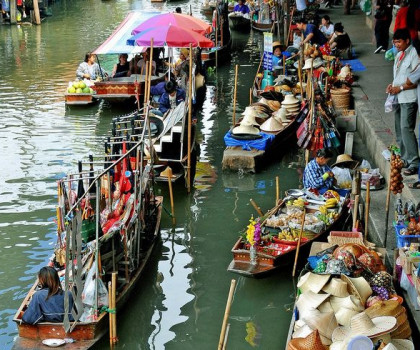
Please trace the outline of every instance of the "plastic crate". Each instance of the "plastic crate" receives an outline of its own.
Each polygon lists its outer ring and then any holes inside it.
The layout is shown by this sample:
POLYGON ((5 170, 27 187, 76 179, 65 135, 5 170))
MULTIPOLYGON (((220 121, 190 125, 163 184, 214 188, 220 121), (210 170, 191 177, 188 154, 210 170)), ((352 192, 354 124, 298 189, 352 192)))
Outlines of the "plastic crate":
POLYGON ((400 232, 403 229, 407 227, 408 226, 402 225, 394 225, 396 233, 397 246, 398 248, 409 247, 411 243, 420 243, 420 235, 401 235, 400 232))

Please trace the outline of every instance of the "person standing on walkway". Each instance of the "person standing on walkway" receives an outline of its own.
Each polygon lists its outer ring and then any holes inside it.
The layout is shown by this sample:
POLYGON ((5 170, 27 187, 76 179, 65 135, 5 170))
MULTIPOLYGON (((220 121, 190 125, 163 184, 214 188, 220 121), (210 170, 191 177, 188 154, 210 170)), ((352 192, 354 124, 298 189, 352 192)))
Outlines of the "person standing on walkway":
POLYGON ((376 21, 375 26, 376 50, 373 52, 376 54, 384 52, 388 49, 389 35, 389 28, 392 21, 393 0, 377 0, 376 7, 375 17, 376 21))
POLYGON ((418 144, 414 130, 416 123, 416 117, 418 108, 416 91, 412 89, 405 90, 405 84, 408 76, 417 68, 419 60, 417 53, 411 44, 410 33, 407 29, 399 29, 394 33, 393 42, 398 51, 394 62, 393 73, 393 83, 388 85, 386 92, 393 95, 397 95, 397 104, 395 108, 395 128, 397 143, 400 148, 402 157, 407 167, 403 174, 407 176, 417 174, 419 163, 418 144))

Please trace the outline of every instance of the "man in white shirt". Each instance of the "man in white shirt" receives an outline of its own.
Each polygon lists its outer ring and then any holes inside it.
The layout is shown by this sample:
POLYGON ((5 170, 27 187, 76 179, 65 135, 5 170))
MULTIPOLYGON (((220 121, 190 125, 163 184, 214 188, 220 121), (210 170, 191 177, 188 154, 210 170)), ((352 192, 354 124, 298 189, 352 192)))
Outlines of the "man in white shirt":
POLYGON ((408 76, 416 69, 419 59, 415 49, 411 45, 411 40, 409 31, 405 28, 396 30, 393 37, 393 42, 398 51, 397 55, 394 62, 393 74, 394 78, 392 84, 388 85, 386 92, 397 96, 398 103, 395 110, 395 129, 397 142, 400 148, 402 157, 407 168, 403 173, 406 176, 417 174, 419 163, 418 145, 414 129, 415 129, 417 112, 418 107, 416 90, 412 89, 405 90, 403 85, 405 84, 408 76))

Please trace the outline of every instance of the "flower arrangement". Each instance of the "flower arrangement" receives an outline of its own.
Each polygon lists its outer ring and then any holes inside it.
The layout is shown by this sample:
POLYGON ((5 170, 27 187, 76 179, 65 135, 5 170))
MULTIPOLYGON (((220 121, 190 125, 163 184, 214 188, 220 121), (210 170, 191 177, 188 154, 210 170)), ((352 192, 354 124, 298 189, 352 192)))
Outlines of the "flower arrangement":
POLYGON ((246 237, 247 241, 249 242, 251 246, 254 246, 258 244, 261 240, 261 224, 259 218, 255 220, 252 215, 249 221, 250 224, 247 226, 246 237))

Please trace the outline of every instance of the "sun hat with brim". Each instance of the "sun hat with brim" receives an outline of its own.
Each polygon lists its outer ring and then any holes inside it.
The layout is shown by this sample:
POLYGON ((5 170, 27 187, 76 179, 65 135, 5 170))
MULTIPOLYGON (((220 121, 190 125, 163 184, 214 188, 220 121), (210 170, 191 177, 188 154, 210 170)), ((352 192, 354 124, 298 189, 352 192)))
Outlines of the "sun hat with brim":
POLYGON ((307 314, 303 317, 303 321, 307 324, 313 329, 317 329, 321 335, 328 339, 328 343, 323 342, 324 345, 330 345, 333 332, 338 326, 338 324, 334 312, 330 311, 332 312, 320 313, 314 316, 307 314))
POLYGON ((281 103, 278 101, 273 100, 269 100, 268 99, 267 104, 273 112, 278 110, 281 106, 281 103))
POLYGON ((278 111, 275 112, 271 115, 279 122, 283 122, 281 123, 288 122, 287 118, 287 109, 285 107, 281 107, 278 111))
POLYGON ((358 298, 352 295, 343 298, 339 297, 335 297, 333 295, 329 300, 334 311, 336 313, 341 309, 339 308, 344 308, 357 311, 359 312, 364 310, 363 306, 358 298))
POLYGON ((299 104, 296 104, 296 106, 292 105, 291 106, 293 107, 289 107, 289 105, 286 105, 284 106, 289 113, 296 113, 300 111, 300 107, 299 104))
POLYGON ((352 335, 365 335, 369 337, 373 337, 392 331, 396 325, 396 321, 395 317, 390 316, 386 316, 378 317, 371 319, 365 312, 361 312, 351 318, 350 325, 349 327, 345 327, 341 326, 336 328, 333 332, 332 337, 333 342, 338 341, 342 341, 352 335))
POLYGON ((272 44, 273 49, 278 46, 282 46, 280 42, 281 41, 274 41, 272 44))
POLYGON ((313 293, 313 292, 309 290, 309 291, 302 293, 299 297, 298 301, 296 302, 296 306, 297 306, 300 313, 304 312, 304 310, 315 309, 327 299, 328 299, 330 295, 328 294, 321 294, 313 293))
POLYGON ((300 278, 297 284, 297 287, 301 289, 302 292, 312 291, 314 293, 319 293, 322 289, 328 282, 331 276, 327 275, 321 275, 310 272, 308 272, 300 278))
POLYGON ((415 349, 414 345, 412 341, 407 339, 392 339, 391 342, 386 345, 382 350, 395 350, 393 349, 400 350, 413 350, 415 349), (395 348, 389 347, 387 346, 391 345, 395 348))
POLYGON ((398 327, 396 330, 391 332, 391 337, 397 339, 406 339, 410 337, 412 333, 412 331, 409 323, 407 319, 406 322, 398 327))
POLYGON ((339 165, 348 167, 348 168, 352 169, 356 168, 359 163, 358 161, 352 159, 350 155, 346 154, 340 154, 339 156, 338 154, 336 161, 332 166, 332 167, 337 166, 339 165))
POLYGON ((337 297, 345 297, 349 295, 348 291, 347 290, 347 283, 344 281, 338 278, 332 278, 329 283, 322 288, 322 292, 323 291, 337 297))
POLYGON ((288 95, 286 95, 282 103, 282 105, 292 105, 300 103, 300 102, 294 95, 290 94, 288 95))
POLYGON ((256 120, 256 116, 253 114, 245 114, 243 118, 239 121, 240 125, 245 126, 259 126, 258 122, 256 120))
POLYGON ((247 125, 241 125, 234 128, 233 127, 232 134, 236 135, 239 134, 260 135, 259 134, 259 129, 254 127, 255 126, 247 125))
POLYGON ((251 106, 247 106, 243 112, 240 114, 244 116, 249 116, 254 117, 254 118, 259 116, 259 114, 257 110, 251 106))
POLYGON ((303 67, 301 68, 304 70, 311 69, 313 60, 313 58, 309 58, 305 60, 305 63, 303 67))
POLYGON ((304 338, 296 338, 291 340, 287 345, 287 350, 305 350, 309 349, 314 350, 326 350, 326 348, 322 343, 318 330, 314 330, 314 331, 304 338))
POLYGON ((275 133, 283 129, 283 123, 277 121, 274 117, 271 117, 263 123, 260 127, 260 129, 262 132, 271 133, 275 133))
POLYGON ((364 305, 365 305, 367 299, 373 292, 369 284, 364 277, 351 278, 343 274, 342 273, 341 277, 348 285, 348 290, 350 294, 354 295, 359 298, 363 306, 364 305))
POLYGON ((365 310, 365 311, 368 315, 368 316, 372 318, 382 316, 392 316, 396 317, 398 316, 405 311, 404 307, 396 300, 387 300, 385 301, 377 302, 365 310))
POLYGON ((359 311, 354 310, 342 307, 335 313, 336 317, 337 323, 341 325, 346 327, 350 326, 350 322, 352 317, 359 313, 359 311))

